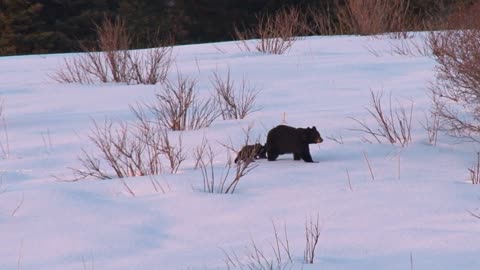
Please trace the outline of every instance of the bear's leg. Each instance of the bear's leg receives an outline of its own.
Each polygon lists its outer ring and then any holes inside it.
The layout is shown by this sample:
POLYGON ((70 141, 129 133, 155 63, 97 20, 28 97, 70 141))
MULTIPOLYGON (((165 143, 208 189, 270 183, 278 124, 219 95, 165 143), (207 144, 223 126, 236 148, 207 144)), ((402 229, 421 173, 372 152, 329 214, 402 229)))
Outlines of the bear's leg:
POLYGON ((301 155, 298 153, 293 153, 294 159, 295 160, 300 160, 301 159, 301 155))
POLYGON ((308 145, 301 150, 303 150, 301 154, 302 159, 306 162, 313 162, 313 160, 309 151, 309 149, 308 145))
POLYGON ((273 151, 269 151, 267 152, 268 160, 269 161, 274 161, 278 158, 279 154, 277 152, 273 151))

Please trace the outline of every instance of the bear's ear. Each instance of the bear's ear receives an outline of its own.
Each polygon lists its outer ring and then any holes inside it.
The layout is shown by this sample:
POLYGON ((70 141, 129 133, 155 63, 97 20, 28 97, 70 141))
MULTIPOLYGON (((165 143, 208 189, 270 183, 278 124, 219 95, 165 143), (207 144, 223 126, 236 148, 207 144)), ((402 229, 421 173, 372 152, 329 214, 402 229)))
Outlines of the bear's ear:
POLYGON ((314 126, 311 128, 316 131, 316 127, 314 126))

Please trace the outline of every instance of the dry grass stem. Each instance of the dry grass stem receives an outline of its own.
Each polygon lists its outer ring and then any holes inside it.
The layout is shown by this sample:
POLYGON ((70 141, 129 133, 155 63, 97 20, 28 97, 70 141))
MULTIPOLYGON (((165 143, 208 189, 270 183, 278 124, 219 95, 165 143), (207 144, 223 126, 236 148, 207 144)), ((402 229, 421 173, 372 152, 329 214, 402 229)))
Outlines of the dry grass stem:
POLYGON ((472 184, 480 184, 480 152, 477 152, 477 159, 475 165, 468 169, 470 173, 470 180, 472 184))
POLYGON ((124 179, 122 179, 120 180, 122 184, 130 195, 133 197, 136 197, 135 193, 133 191, 130 187, 126 182, 124 179))
POLYGON ((342 135, 335 136, 331 135, 333 136, 327 136, 326 138, 331 140, 339 144, 344 144, 344 141, 342 135))
POLYGON ((288 237, 286 230, 286 226, 284 226, 284 231, 283 236, 279 234, 274 223, 272 222, 273 226, 274 236, 273 242, 270 244, 271 252, 261 248, 252 237, 250 243, 246 248, 244 256, 239 257, 236 251, 227 251, 222 249, 225 258, 225 262, 227 269, 232 270, 236 269, 241 270, 249 270, 253 269, 264 270, 279 270, 292 269, 294 265, 292 254, 289 244, 288 237))
POLYGON ((305 236, 306 241, 304 253, 304 263, 311 264, 313 264, 315 258, 315 254, 316 248, 318 244, 320 235, 322 230, 319 224, 319 215, 317 212, 316 219, 315 218, 314 220, 312 216, 306 218, 305 227, 305 236))
POLYGON ((428 143, 431 145, 436 145, 438 137, 438 132, 440 129, 440 120, 438 116, 435 112, 432 112, 430 117, 426 115, 425 116, 425 121, 421 124, 423 128, 427 131, 428 139, 428 143))
POLYGON ((346 169, 346 172, 348 184, 350 191, 353 191, 353 189, 351 181, 350 174, 348 169, 346 169))
POLYGON ((10 154, 10 145, 9 141, 8 124, 5 117, 4 109, 5 107, 4 100, 0 99, 0 118, 3 130, 3 137, 0 141, 0 149, 2 153, 3 158, 9 158, 10 154))
POLYGON ((24 193, 22 193, 22 196, 20 201, 14 210, 12 211, 11 216, 15 216, 18 211, 19 211, 22 206, 24 202, 24 193))
POLYGON ((363 152, 364 158, 367 164, 370 174, 372 181, 376 180, 375 179, 372 167, 369 160, 366 152, 364 150, 363 152))

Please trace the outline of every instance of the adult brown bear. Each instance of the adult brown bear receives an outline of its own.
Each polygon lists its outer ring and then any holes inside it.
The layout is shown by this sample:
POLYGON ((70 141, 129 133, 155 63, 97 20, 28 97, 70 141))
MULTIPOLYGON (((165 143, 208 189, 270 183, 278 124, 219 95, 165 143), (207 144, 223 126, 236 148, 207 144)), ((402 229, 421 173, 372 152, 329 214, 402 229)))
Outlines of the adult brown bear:
POLYGON ((309 149, 309 144, 319 143, 323 142, 323 138, 320 135, 315 126, 304 128, 296 128, 284 125, 280 125, 268 131, 266 146, 268 160, 273 161, 277 159, 279 155, 293 153, 294 160, 298 160, 302 159, 306 162, 313 162, 309 149))

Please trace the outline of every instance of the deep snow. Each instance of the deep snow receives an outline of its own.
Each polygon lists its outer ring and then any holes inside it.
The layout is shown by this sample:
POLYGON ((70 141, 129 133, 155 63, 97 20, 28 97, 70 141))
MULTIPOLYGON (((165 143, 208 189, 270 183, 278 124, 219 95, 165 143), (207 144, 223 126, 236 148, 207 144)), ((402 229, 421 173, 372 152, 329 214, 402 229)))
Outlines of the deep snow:
POLYGON ((101 120, 105 118, 131 120, 130 105, 151 99, 161 86, 102 84, 82 85, 57 83, 50 77, 69 54, 0 57, 0 96, 3 101, 5 124, 0 131, 1 144, 9 149, 0 161, 0 269, 44 270, 94 269, 226 269, 224 250, 234 250, 240 258, 250 249, 252 239, 270 255, 273 234, 272 221, 282 232, 285 225, 296 269, 302 268, 305 218, 318 215, 322 229, 314 265, 304 265, 302 269, 480 269, 480 221, 470 215, 469 211, 479 211, 480 187, 468 183, 468 168, 474 164, 478 145, 458 142, 441 134, 436 146, 427 144, 427 133, 420 124, 429 108, 428 86, 434 77, 435 62, 428 57, 391 55, 390 43, 403 41, 367 37, 341 36, 335 37, 310 37, 296 42, 286 55, 269 55, 242 51, 232 42, 174 47, 176 62, 172 75, 176 70, 197 79, 199 93, 206 96, 211 90, 212 71, 225 72, 228 68, 236 82, 245 79, 261 90, 256 102, 261 109, 242 120, 216 120, 209 128, 181 133, 188 153, 206 137, 218 153, 216 166, 223 168, 227 155, 222 143, 232 142, 239 147, 243 141, 242 129, 253 125, 253 136, 264 140, 269 129, 285 120, 288 125, 299 127, 316 126, 325 140, 323 144, 310 146, 315 164, 293 161, 292 155, 284 155, 274 162, 260 160, 257 167, 242 179, 233 195, 203 193, 201 171, 193 169, 194 161, 191 154, 175 175, 166 173, 156 177, 168 191, 164 194, 155 192, 147 176, 125 179, 137 196, 131 197, 120 180, 86 180, 71 183, 57 180, 72 177, 70 167, 79 167, 78 157, 82 147, 92 148, 88 139, 93 119, 101 120), (397 145, 364 143, 361 138, 364 134, 351 130, 358 127, 351 117, 373 123, 365 108, 369 105, 370 91, 383 91, 408 107, 413 101, 413 142, 404 148, 397 145), (365 155, 370 163, 376 180, 371 178, 365 155), (343 139, 343 144, 336 143, 332 138, 343 139))

